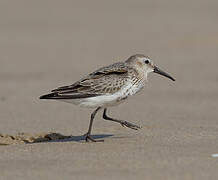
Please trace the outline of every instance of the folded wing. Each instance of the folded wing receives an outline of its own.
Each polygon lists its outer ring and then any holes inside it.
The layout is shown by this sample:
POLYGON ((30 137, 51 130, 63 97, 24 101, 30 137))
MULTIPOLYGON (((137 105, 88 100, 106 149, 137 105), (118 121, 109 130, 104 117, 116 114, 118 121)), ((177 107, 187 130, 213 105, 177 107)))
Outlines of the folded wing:
POLYGON ((127 66, 123 63, 115 63, 115 64, 105 67, 101 68, 85 77, 79 81, 71 85, 67 86, 60 87, 51 91, 53 92, 51 93, 40 97, 40 99, 72 99, 83 98, 94 97, 106 94, 112 94, 120 90, 126 83, 129 79, 127 66))

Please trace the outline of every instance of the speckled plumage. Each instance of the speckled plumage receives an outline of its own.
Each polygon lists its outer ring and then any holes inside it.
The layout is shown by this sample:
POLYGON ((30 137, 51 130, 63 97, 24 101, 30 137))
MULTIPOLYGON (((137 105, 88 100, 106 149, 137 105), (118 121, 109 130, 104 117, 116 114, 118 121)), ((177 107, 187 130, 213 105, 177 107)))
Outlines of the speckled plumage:
POLYGON ((71 95, 79 94, 83 96, 83 95, 88 94, 92 94, 97 96, 107 94, 112 94, 120 90, 122 87, 128 80, 130 75, 129 72, 131 71, 126 64, 127 63, 119 62, 99 69, 85 77, 75 83, 71 85, 58 88, 51 91, 57 93, 61 96, 68 94, 68 95, 73 94, 71 95))
MULTIPOLYGON (((124 62, 120 62, 107 66, 101 68, 86 76, 80 80, 71 85, 67 86, 60 87, 51 91, 53 92, 45 96, 51 99, 56 99, 86 107, 90 107, 92 108, 102 106, 110 106, 118 104, 128 97, 130 95, 137 93, 144 85, 145 80, 146 76, 144 72, 138 69, 143 68, 134 60, 139 56, 139 55, 131 56, 128 60, 124 62), (105 103, 103 102, 105 97, 105 103)), ((144 57, 146 56, 140 55, 140 57, 144 57)))
POLYGON ((136 130, 140 128, 140 127, 129 122, 115 119, 111 118, 106 115, 107 107, 113 106, 119 104, 123 102, 130 96, 135 94, 141 90, 145 85, 147 81, 147 77, 148 73, 153 72, 160 74, 174 80, 170 75, 164 72, 155 66, 154 65, 150 58, 144 55, 138 54, 132 56, 125 61, 116 63, 99 69, 88 75, 71 85, 67 86, 60 87, 54 90, 49 94, 44 95, 39 98, 42 99, 51 99, 64 101, 70 103, 84 107, 97 108, 92 114, 88 131, 85 135, 86 140, 96 141, 90 136, 93 120, 96 114, 100 109, 104 108, 103 119, 113 121, 119 123, 123 126, 136 130))

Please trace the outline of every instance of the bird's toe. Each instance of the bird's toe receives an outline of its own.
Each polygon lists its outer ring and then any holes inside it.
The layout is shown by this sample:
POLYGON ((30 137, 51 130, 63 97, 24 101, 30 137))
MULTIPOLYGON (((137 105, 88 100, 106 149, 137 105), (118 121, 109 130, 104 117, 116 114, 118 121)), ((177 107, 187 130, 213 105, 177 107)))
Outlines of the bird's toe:
POLYGON ((141 129, 141 127, 139 126, 126 121, 124 121, 120 124, 124 127, 126 127, 136 130, 141 129))

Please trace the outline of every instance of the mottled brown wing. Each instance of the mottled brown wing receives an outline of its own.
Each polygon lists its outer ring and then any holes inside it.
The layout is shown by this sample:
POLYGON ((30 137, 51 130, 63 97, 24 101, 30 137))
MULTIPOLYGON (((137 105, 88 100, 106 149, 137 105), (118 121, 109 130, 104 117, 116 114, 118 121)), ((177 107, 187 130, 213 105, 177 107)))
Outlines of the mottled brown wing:
POLYGON ((101 68, 85 77, 79 81, 71 85, 67 86, 60 87, 56 89, 52 90, 53 94, 55 95, 56 99, 67 98, 76 98, 91 97, 98 96, 104 94, 112 94, 116 92, 125 85, 129 78, 128 73, 128 67, 123 63, 117 63, 115 64, 101 68))

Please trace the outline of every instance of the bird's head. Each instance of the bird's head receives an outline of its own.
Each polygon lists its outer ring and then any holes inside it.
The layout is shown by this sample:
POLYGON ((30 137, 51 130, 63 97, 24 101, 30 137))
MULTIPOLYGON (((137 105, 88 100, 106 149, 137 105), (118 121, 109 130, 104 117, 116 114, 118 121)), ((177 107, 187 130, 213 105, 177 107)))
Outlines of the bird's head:
POLYGON ((130 64, 134 65, 139 69, 145 73, 147 77, 147 75, 148 73, 153 72, 159 74, 168 78, 174 81, 176 80, 172 77, 172 76, 158 68, 149 57, 141 54, 138 54, 131 56, 126 62, 130 64))

